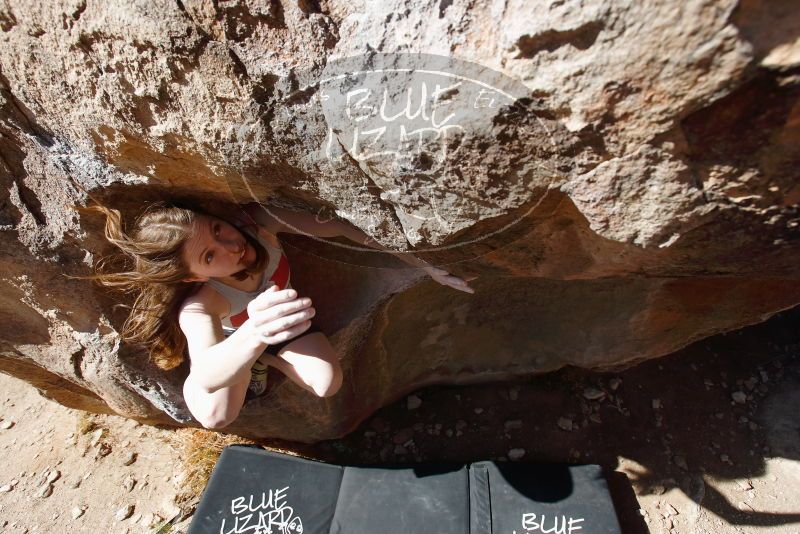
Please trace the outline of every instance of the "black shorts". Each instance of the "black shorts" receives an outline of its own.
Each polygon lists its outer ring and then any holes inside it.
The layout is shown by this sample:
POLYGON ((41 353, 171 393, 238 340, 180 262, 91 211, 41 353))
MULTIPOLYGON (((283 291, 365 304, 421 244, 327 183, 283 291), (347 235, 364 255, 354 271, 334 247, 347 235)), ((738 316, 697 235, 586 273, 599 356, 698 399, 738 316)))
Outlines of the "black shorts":
MULTIPOLYGON (((251 369, 251 380, 245 395, 245 403, 264 395, 287 378, 274 367, 269 368, 257 360, 251 369)), ((299 335, 289 340, 273 345, 268 345, 264 352, 276 356, 281 349, 296 340, 308 334, 322 331, 312 320, 311 326, 299 335)))

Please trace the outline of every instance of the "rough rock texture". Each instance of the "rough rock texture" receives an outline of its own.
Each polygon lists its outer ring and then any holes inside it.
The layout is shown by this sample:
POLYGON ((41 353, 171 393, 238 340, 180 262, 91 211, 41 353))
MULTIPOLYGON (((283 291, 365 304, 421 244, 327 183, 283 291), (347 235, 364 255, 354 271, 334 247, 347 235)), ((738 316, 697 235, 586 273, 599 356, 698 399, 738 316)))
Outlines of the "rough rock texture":
POLYGON ((0 5, 0 178, 4 195, 0 209, 0 367, 67 405, 162 423, 187 420, 179 389, 188 369, 158 373, 140 350, 120 343, 117 333, 125 313, 113 307, 119 297, 63 274, 86 275, 97 256, 110 252, 99 222, 69 209, 88 202, 80 186, 133 219, 146 201, 167 197, 193 201, 220 213, 253 199, 345 218, 392 249, 411 250, 461 276, 476 276, 474 296, 423 279, 394 258, 296 236, 285 238, 295 286, 315 300, 320 323, 342 354, 346 385, 333 399, 317 400, 288 383, 245 408, 232 431, 311 442, 344 434, 376 408, 426 383, 490 380, 547 371, 567 364, 606 369, 664 355, 700 338, 760 321, 800 302, 798 229, 800 193, 800 6, 791 0, 603 2, 446 1, 424 2, 260 1, 101 2, 81 0, 42 3, 5 0, 0 5), (400 111, 412 84, 418 92, 424 77, 431 92, 440 81, 438 126, 433 112, 383 120, 384 131, 366 106, 343 96, 360 83, 387 84, 388 110, 400 111), (336 74, 370 71, 354 84, 336 74), (413 84, 403 77, 410 64, 417 67, 413 84), (430 73, 456 70, 460 79, 430 73))

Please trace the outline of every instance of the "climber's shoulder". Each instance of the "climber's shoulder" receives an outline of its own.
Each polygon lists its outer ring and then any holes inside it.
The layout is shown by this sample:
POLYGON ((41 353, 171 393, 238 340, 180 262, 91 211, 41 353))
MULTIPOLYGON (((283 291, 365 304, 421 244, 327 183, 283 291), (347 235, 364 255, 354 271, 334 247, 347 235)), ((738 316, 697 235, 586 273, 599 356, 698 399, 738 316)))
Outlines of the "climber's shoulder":
POLYGON ((226 314, 229 306, 227 299, 211 286, 207 284, 198 284, 181 303, 179 313, 179 317, 199 314, 220 317, 226 314))

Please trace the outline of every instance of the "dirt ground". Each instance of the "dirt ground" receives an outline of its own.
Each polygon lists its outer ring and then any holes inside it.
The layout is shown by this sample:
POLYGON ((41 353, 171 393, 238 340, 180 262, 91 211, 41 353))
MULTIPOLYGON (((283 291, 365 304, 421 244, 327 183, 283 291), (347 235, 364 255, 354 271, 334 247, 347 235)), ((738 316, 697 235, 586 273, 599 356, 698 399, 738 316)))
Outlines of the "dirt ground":
MULTIPOLYGON (((618 373, 594 373, 571 368, 521 382, 459 387, 429 387, 382 409, 347 437, 310 446, 287 443, 270 443, 308 457, 343 463, 466 462, 488 459, 507 461, 510 455, 523 461, 597 463, 604 467, 620 521, 626 533, 654 532, 703 533, 755 532, 800 533, 800 307, 760 325, 704 340, 674 354, 618 373)), ((0 477, 0 523, 2 532, 152 532, 179 513, 173 502, 184 480, 178 463, 181 452, 168 444, 173 431, 147 427, 113 416, 88 416, 52 403, 18 380, 0 375, 0 428, 0 450, 4 470, 0 477)), ((188 518, 170 527, 172 533, 185 532, 188 518)))
POLYGON ((0 374, 0 457, 3 468, 0 477, 0 532, 18 533, 147 532, 180 512, 174 501, 180 486, 181 476, 176 470, 178 454, 165 443, 170 431, 141 425, 121 417, 94 415, 66 408, 39 395, 36 389, 22 381, 0 374))

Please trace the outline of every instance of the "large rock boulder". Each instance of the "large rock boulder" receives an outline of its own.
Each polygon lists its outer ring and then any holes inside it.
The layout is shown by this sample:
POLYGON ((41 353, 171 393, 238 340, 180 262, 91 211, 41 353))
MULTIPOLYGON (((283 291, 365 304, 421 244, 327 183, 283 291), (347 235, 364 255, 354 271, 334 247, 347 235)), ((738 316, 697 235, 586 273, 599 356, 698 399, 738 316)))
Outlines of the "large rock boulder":
POLYGON ((89 202, 85 191, 133 219, 151 199, 187 199, 222 215, 251 200, 341 217, 397 251, 410 251, 463 277, 477 276, 474 296, 438 285, 389 255, 355 249, 343 241, 284 235, 295 287, 315 300, 320 324, 342 355, 346 382, 338 395, 321 401, 287 382, 244 409, 231 431, 311 442, 345 434, 377 408, 424 384, 487 381, 530 375, 572 365, 606 370, 665 355, 703 337, 753 324, 800 302, 798 226, 800 150, 800 6, 789 0, 660 1, 619 5, 600 1, 370 2, 329 0, 125 2, 4 0, 0 7, 0 173, 4 197, 0 209, 0 367, 68 406, 117 413, 151 423, 191 424, 179 390, 189 368, 158 372, 141 349, 119 342, 125 298, 63 275, 88 275, 97 257, 113 251, 103 238, 101 221, 70 209, 89 202))

